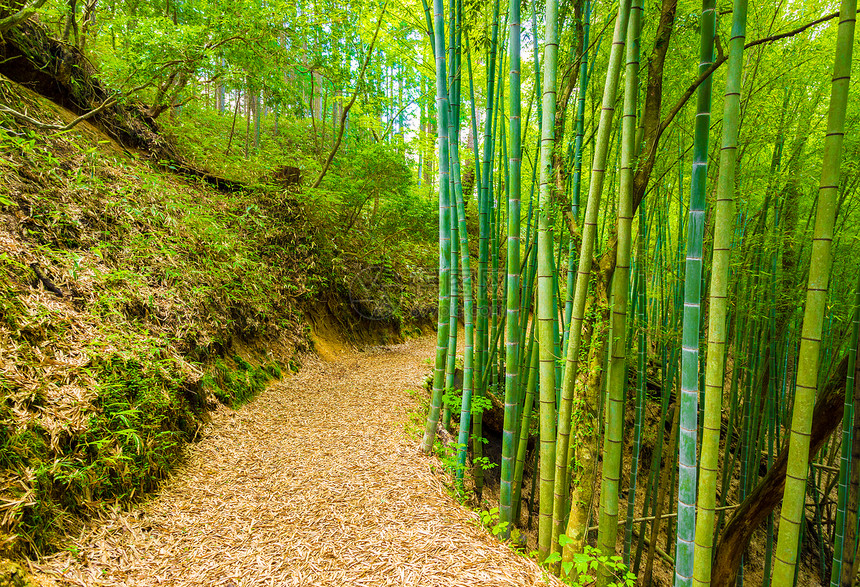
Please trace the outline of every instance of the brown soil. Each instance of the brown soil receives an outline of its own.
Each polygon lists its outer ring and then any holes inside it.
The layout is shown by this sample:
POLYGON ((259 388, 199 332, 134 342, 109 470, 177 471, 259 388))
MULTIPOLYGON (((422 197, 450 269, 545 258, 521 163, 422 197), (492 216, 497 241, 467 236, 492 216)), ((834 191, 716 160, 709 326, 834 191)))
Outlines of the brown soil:
POLYGON ((458 505, 448 494, 436 460, 417 453, 417 439, 403 431, 416 401, 407 390, 419 389, 428 372, 426 359, 432 356, 435 338, 425 337, 404 344, 362 352, 347 351, 332 342, 329 363, 310 356, 301 372, 271 386, 256 401, 235 412, 221 407, 199 443, 189 449, 189 459, 159 495, 137 509, 117 512, 96 522, 62 553, 30 565, 44 585, 166 586, 336 585, 509 586, 548 584, 541 570, 531 561, 498 542, 481 527, 478 514, 458 505))

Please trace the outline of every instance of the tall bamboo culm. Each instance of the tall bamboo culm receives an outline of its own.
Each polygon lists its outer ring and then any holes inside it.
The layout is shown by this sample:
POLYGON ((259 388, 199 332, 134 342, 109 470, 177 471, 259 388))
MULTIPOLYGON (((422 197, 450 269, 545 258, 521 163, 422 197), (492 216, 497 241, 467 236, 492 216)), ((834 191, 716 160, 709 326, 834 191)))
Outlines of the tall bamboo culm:
POLYGON ((519 381, 520 305, 520 235, 521 145, 520 18, 520 0, 511 0, 509 7, 509 73, 510 83, 509 104, 510 140, 509 157, 507 235, 506 317, 505 348, 505 402, 500 495, 500 522, 508 524, 503 531, 509 536, 513 508, 512 497, 514 492, 511 483, 515 466, 514 459, 519 381))
MULTIPOLYGON (((601 509, 599 518, 598 545, 604 555, 611 556, 615 554, 623 441, 624 399, 627 382, 626 335, 632 239, 633 201, 633 179, 636 154, 636 124, 638 100, 639 62, 639 30, 642 20, 643 5, 641 0, 632 0, 627 33, 625 87, 622 121, 621 150, 621 163, 617 218, 617 235, 616 266, 613 278, 613 304, 611 315, 612 338, 609 345, 610 355, 606 409, 606 425, 603 448, 603 470, 601 488, 601 509)), ((609 577, 605 569, 598 579, 598 585, 606 585, 609 577)))
POLYGON ((741 75, 743 67, 743 53, 746 30, 747 0, 734 0, 732 33, 724 102, 723 129, 717 189, 710 293, 707 358, 705 378, 705 402, 698 490, 698 514, 695 537, 693 585, 710 585, 710 580, 714 530, 723 386, 725 375, 725 363, 727 302, 731 247, 734 232, 737 147, 740 112, 741 75))
MULTIPOLYGON (((682 334, 681 388, 678 451, 678 509, 675 569, 675 587, 691 586, 693 573, 696 502, 696 462, 699 394, 699 350, 705 196, 708 165, 708 135, 710 120, 712 75, 698 87, 693 160, 691 179, 682 334)), ((702 5, 699 74, 704 73, 714 61, 714 40, 716 25, 716 0, 704 0, 702 5)))
MULTIPOLYGON (((570 419, 574 395, 574 384, 578 370, 586 300, 590 281, 599 210, 604 181, 621 64, 625 54, 624 50, 631 3, 630 0, 622 0, 619 7, 613 34, 613 40, 604 88, 585 214, 583 225, 582 241, 578 257, 577 275, 572 309, 569 340, 565 361, 564 377, 561 388, 561 402, 559 408, 559 420, 564 422, 570 419)), ((573 552, 582 552, 586 541, 590 507, 590 487, 586 484, 580 484, 571 497, 571 511, 566 533, 571 540, 562 557, 566 560, 571 558, 573 552)), ((594 469, 598 455, 590 444, 591 438, 581 438, 580 466, 594 469)), ((593 429, 596 436, 598 422, 583 422, 584 429, 593 429)), ((569 436, 562 441, 566 444, 569 440, 569 436)))
MULTIPOLYGON (((837 508, 836 527, 834 533, 834 552, 830 583, 831 587, 839 587, 843 574, 842 570, 844 554, 846 545, 846 519, 848 495, 848 481, 850 477, 852 467, 856 467, 858 463, 852 463, 852 435, 854 423, 854 397, 855 377, 858 342, 860 335, 860 283, 857 283, 852 318, 852 329, 850 343, 848 349, 848 371, 843 412, 842 443, 841 449, 837 508)), ((847 546, 849 550, 856 546, 848 541, 847 546)))
POLYGON ((444 31, 441 0, 434 0, 434 55, 436 66, 436 79, 437 131, 439 158, 439 207, 440 211, 439 226, 439 290, 437 339, 433 386, 430 408, 420 449, 425 453, 429 453, 433 446, 440 413, 445 375, 448 344, 448 330, 450 282, 450 257, 451 251, 450 228, 449 170, 448 161, 448 105, 445 70, 444 31))
POLYGON ((547 0, 546 4, 542 112, 542 126, 540 164, 538 250, 537 307, 539 357, 540 481, 540 505, 538 539, 538 560, 542 562, 557 545, 557 535, 553 541, 553 503, 556 451, 556 420, 557 412, 555 388, 556 367, 553 300, 554 289, 552 264, 553 244, 550 223, 551 189, 553 180, 552 167, 552 155, 554 147, 554 126, 556 99, 556 78, 558 43, 557 32, 558 0, 547 0))
POLYGON ((831 249, 839 186, 841 154, 848 97, 856 15, 856 0, 843 0, 841 3, 829 109, 817 208, 812 243, 810 265, 797 370, 797 376, 792 417, 785 491, 781 511, 772 585, 790 585, 794 582, 800 531, 804 516, 811 425, 819 372, 819 360, 822 330, 832 261, 831 249))

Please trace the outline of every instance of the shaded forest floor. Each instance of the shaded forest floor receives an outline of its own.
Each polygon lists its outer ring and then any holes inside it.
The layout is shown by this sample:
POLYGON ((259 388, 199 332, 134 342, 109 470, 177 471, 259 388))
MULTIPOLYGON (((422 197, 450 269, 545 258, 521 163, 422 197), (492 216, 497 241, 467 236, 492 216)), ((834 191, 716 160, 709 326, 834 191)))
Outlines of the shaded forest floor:
POLYGON ((129 511, 116 511, 94 522, 63 551, 30 567, 44 585, 146 585, 243 587, 253 585, 407 585, 545 585, 544 573, 530 560, 516 554, 481 527, 478 514, 456 504, 445 489, 442 474, 416 450, 416 442, 404 430, 416 400, 407 390, 421 388, 435 340, 428 336, 395 346, 354 353, 326 340, 320 349, 325 360, 309 357, 300 373, 275 383, 251 403, 236 411, 220 407, 200 442, 188 447, 189 457, 153 499, 129 511))

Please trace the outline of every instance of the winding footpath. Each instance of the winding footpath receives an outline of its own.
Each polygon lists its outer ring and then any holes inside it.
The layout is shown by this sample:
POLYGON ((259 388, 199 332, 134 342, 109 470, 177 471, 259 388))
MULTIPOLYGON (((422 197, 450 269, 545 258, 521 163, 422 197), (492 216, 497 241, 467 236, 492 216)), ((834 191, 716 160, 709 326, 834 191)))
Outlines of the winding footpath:
POLYGON ((311 356, 298 374, 275 383, 250 404, 236 411, 219 408, 201 440, 190 448, 188 462, 175 473, 158 495, 131 511, 118 511, 92 524, 69 549, 31 566, 43 585, 215 587, 288 586, 525 586, 546 584, 542 571, 531 561, 511 551, 480 527, 479 515, 458 505, 447 493, 436 460, 417 453, 417 440, 406 433, 406 423, 417 402, 407 391, 419 389, 429 369, 426 359, 433 356, 435 338, 425 337, 397 346, 363 352, 345 352, 327 362, 311 356))

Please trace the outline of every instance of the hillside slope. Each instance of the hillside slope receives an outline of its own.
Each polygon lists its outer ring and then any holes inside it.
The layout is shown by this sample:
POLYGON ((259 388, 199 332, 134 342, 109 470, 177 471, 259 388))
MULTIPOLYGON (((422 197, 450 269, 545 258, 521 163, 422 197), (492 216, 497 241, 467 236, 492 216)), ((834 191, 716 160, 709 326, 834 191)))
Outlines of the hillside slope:
MULTIPOLYGON (((273 187, 227 193, 171 173, 113 141, 85 122, 60 135, 40 132, 11 118, 0 118, 0 379, 4 401, 0 407, 0 556, 10 558, 52 549, 54 537, 74 529, 82 518, 112 504, 127 502, 154 488, 181 456, 184 444, 197 438, 208 411, 220 402, 239 406, 285 368, 295 368, 295 353, 312 347, 309 320, 325 327, 383 330, 389 338, 399 337, 407 320, 381 320, 369 325, 350 307, 350 280, 334 271, 335 246, 319 237, 321 229, 296 196, 273 187)), ((4 78, 0 80, 3 102, 46 119, 71 120, 75 115, 4 78)))

